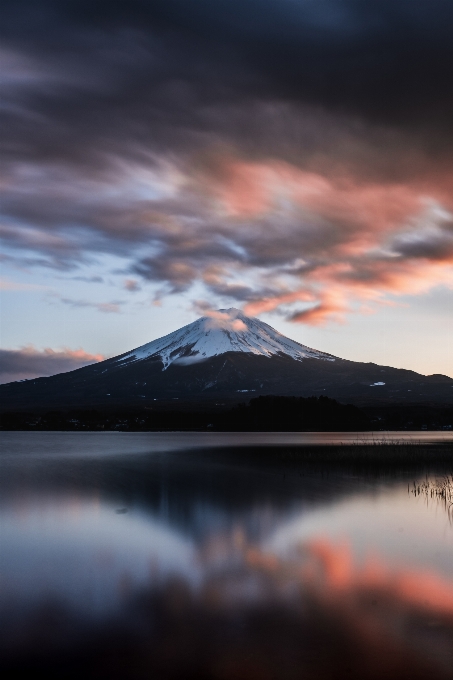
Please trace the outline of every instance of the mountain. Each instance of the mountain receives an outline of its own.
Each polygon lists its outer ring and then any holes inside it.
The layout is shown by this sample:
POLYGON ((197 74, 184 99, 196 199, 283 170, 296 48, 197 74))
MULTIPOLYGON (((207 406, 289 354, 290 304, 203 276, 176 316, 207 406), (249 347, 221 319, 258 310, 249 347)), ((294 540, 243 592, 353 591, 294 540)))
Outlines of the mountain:
POLYGON ((424 402, 446 404, 453 404, 453 379, 442 375, 424 376, 413 371, 346 360, 312 349, 284 336, 267 324, 255 318, 249 318, 237 309, 219 310, 167 335, 119 356, 73 371, 50 377, 0 385, 0 411, 86 408, 117 409, 188 407, 226 406, 265 394, 300 396, 327 395, 340 401, 359 405, 424 402))
POLYGON ((163 364, 164 370, 174 362, 185 365, 230 352, 238 352, 269 357, 276 355, 288 356, 296 360, 314 358, 334 361, 335 357, 309 348, 284 336, 267 324, 255 318, 248 317, 242 312, 234 308, 218 310, 213 316, 204 317, 168 335, 140 347, 118 358, 117 361, 137 361, 153 357, 159 357, 163 364))

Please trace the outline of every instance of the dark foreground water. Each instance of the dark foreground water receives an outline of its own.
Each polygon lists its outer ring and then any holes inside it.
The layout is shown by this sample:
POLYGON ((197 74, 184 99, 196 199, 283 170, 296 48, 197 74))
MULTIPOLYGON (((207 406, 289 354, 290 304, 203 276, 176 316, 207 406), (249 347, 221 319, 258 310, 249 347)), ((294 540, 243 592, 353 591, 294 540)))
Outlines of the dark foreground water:
MULTIPOLYGON (((269 444, 287 451, 302 443, 359 443, 373 435, 134 433, 16 433, 1 433, 0 476, 0 669, 3 678, 32 677, 43 671, 47 678, 178 678, 266 680, 348 678, 453 678, 453 529, 450 504, 453 499, 452 464, 404 465, 392 470, 322 465, 264 455, 269 444)), ((449 433, 404 434, 413 441, 453 440, 449 433)))

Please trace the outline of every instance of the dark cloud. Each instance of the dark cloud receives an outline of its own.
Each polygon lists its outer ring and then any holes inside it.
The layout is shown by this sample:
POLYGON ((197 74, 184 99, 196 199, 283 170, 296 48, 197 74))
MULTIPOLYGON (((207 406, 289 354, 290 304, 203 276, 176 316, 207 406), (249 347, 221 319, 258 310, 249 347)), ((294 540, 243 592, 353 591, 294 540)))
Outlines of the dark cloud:
MULTIPOLYGON (((423 212, 422 197, 429 196, 447 211, 453 210, 453 93, 449 84, 453 78, 453 5, 447 0, 194 0, 131 0, 120 2, 97 0, 6 0, 1 4, 0 29, 5 74, 0 83, 3 104, 0 113, 3 237, 9 257, 28 265, 67 270, 92 262, 100 252, 128 258, 127 272, 157 284, 163 292, 180 293, 200 281, 213 297, 243 302, 312 300, 322 310, 336 310, 339 304, 322 296, 322 286, 396 285, 415 276, 412 261, 446 262, 452 259, 451 236, 444 224, 430 230, 412 221, 423 212)), ((315 319, 315 311, 291 311, 292 319, 315 319)), ((97 302, 67 300, 67 304, 99 307, 97 302)), ((434 281, 434 274, 423 271, 422 277, 434 281)))
POLYGON ((404 233, 395 238, 392 243, 392 250, 403 258, 418 258, 441 261, 453 260, 453 220, 450 214, 445 220, 445 216, 436 222, 429 221, 425 226, 408 233, 404 233))
MULTIPOLYGON (((453 97, 449 83, 453 75, 453 50, 451 36, 453 8, 448 0, 330 0, 295 2, 288 0, 221 0, 217 2, 170 0, 107 2, 21 1, 3 3, 3 43, 10 56, 6 94, 11 104, 4 109, 6 130, 5 153, 14 158, 17 153, 44 161, 52 159, 89 165, 91 173, 108 163, 112 148, 118 155, 140 157, 152 144, 153 151, 189 149, 216 136, 227 143, 242 143, 259 153, 276 146, 272 137, 277 133, 281 154, 290 149, 281 138, 279 116, 290 117, 282 108, 313 107, 384 124, 429 128, 433 134, 442 130, 442 147, 451 131, 453 97), (263 103, 277 106, 276 119, 268 109, 257 111, 263 103)), ((299 126, 291 124, 295 137, 299 126)))
POLYGON ((57 351, 48 348, 40 351, 30 346, 17 350, 0 350, 0 383, 5 383, 20 380, 52 375, 77 369, 87 365, 104 359, 103 355, 93 355, 81 350, 73 350, 65 349, 57 351))

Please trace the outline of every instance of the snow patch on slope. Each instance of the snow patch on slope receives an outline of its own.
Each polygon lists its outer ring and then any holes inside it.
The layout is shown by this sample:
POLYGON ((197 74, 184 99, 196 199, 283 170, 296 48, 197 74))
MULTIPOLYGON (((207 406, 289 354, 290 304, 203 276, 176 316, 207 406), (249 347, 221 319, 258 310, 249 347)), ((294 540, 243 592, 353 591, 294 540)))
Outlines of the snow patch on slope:
POLYGON ((173 362, 184 365, 196 362, 228 352, 243 352, 270 357, 277 354, 289 356, 296 360, 312 358, 335 361, 333 356, 312 349, 286 337, 267 324, 255 318, 248 317, 242 312, 234 308, 218 310, 176 331, 142 346, 122 356, 118 361, 137 361, 153 357, 160 357, 164 365, 164 370, 173 362))

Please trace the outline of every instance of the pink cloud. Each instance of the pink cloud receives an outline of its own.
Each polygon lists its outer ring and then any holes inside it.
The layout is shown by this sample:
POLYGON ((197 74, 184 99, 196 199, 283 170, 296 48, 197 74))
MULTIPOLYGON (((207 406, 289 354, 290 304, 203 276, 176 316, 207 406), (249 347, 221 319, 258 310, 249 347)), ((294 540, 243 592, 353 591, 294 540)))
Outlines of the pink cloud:
POLYGON ((196 306, 197 310, 205 317, 207 317, 207 321, 205 323, 205 328, 208 330, 216 329, 229 330, 238 332, 248 330, 245 324, 237 315, 238 310, 233 309, 224 311, 211 309, 208 305, 199 302, 196 306))
POLYGON ((17 350, 0 350, 0 382, 5 383, 20 380, 54 375, 60 373, 75 370, 84 366, 103 360, 104 356, 100 354, 91 354, 82 349, 72 350, 65 348, 58 350, 47 348, 38 351, 31 345, 17 350))
MULTIPOLYGON (((330 176, 304 170, 282 162, 271 161, 259 163, 228 159, 224 161, 228 171, 219 177, 220 186, 214 185, 218 178, 213 177, 214 191, 222 199, 230 216, 248 220, 247 228, 253 233, 263 214, 271 216, 277 228, 274 236, 262 231, 256 235, 270 245, 265 255, 272 257, 271 243, 275 242, 275 252, 308 262, 297 275, 297 267, 285 269, 291 280, 263 296, 259 293, 245 305, 245 312, 252 314, 272 311, 282 306, 297 305, 288 314, 292 320, 316 325, 328 321, 342 322, 351 311, 370 312, 378 304, 389 304, 388 296, 421 294, 438 285, 453 286, 453 180, 445 175, 442 181, 430 181, 426 178, 380 183, 347 174, 330 176), (299 221, 290 230, 278 229, 278 223, 282 223, 285 200, 300 211, 299 221), (301 309, 296 309, 299 302, 307 303, 301 309)), ((259 250, 263 248, 259 241, 250 247, 259 250)))

